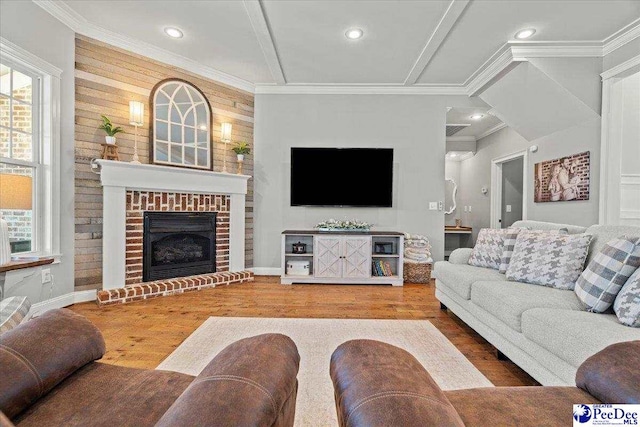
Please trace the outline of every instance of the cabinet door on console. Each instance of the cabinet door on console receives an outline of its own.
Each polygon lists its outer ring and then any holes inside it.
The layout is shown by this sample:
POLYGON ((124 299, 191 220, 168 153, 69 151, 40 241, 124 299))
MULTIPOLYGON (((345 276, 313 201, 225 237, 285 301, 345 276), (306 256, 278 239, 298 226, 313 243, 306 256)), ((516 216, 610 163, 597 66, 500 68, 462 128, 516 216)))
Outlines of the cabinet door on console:
POLYGON ((344 264, 343 277, 348 278, 369 278, 371 275, 371 261, 372 245, 370 236, 343 236, 344 248, 344 264))
POLYGON ((338 278, 342 277, 342 239, 338 236, 316 236, 314 247, 315 254, 314 258, 315 262, 314 271, 314 276, 317 277, 338 278))

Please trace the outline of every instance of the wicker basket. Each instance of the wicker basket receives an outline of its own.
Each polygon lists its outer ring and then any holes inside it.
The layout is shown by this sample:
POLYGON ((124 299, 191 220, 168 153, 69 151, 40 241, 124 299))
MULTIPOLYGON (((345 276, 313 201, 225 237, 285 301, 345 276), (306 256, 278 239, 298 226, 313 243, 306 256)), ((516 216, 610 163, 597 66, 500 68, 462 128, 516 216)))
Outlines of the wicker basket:
POLYGON ((431 277, 432 263, 416 263, 404 262, 403 267, 403 276, 404 282, 409 283, 430 283, 431 277))

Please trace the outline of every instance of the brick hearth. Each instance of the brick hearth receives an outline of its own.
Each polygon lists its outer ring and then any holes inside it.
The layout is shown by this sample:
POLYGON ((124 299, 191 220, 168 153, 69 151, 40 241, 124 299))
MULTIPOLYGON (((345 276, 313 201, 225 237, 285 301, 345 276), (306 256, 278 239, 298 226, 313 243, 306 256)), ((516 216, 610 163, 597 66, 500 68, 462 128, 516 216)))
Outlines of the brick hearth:
POLYGON ((253 273, 249 271, 242 271, 233 273, 227 272, 223 272, 179 278, 162 280, 151 282, 142 283, 121 288, 97 291, 97 302, 99 306, 127 303, 162 296, 167 296, 219 286, 253 281, 254 277, 253 273))

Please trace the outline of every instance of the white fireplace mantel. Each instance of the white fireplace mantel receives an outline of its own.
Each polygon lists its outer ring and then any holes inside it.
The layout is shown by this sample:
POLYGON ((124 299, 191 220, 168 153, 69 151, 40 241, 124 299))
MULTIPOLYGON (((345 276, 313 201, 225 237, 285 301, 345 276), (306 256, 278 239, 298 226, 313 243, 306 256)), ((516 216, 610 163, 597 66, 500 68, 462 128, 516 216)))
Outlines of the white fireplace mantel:
POLYGON ((132 190, 216 194, 229 195, 231 200, 229 232, 229 268, 231 272, 244 270, 245 228, 245 200, 247 192, 247 182, 250 176, 208 171, 143 164, 134 164, 125 162, 108 160, 95 160, 100 167, 101 182, 103 190, 103 289, 121 288, 125 286, 126 268, 125 258, 126 240, 126 191, 132 190))

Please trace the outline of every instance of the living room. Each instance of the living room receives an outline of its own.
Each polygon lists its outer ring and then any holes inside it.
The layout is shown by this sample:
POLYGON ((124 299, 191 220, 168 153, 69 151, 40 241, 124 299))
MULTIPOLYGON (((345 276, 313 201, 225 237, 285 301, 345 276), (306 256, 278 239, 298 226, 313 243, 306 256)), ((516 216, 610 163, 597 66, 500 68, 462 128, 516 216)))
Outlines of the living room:
POLYGON ((0 425, 553 425, 607 425, 600 417, 614 406, 632 416, 640 399, 640 7, 638 1, 267 1, 1 1, 0 12, 0 373, 0 425), (135 398, 141 411, 126 409, 135 398))

